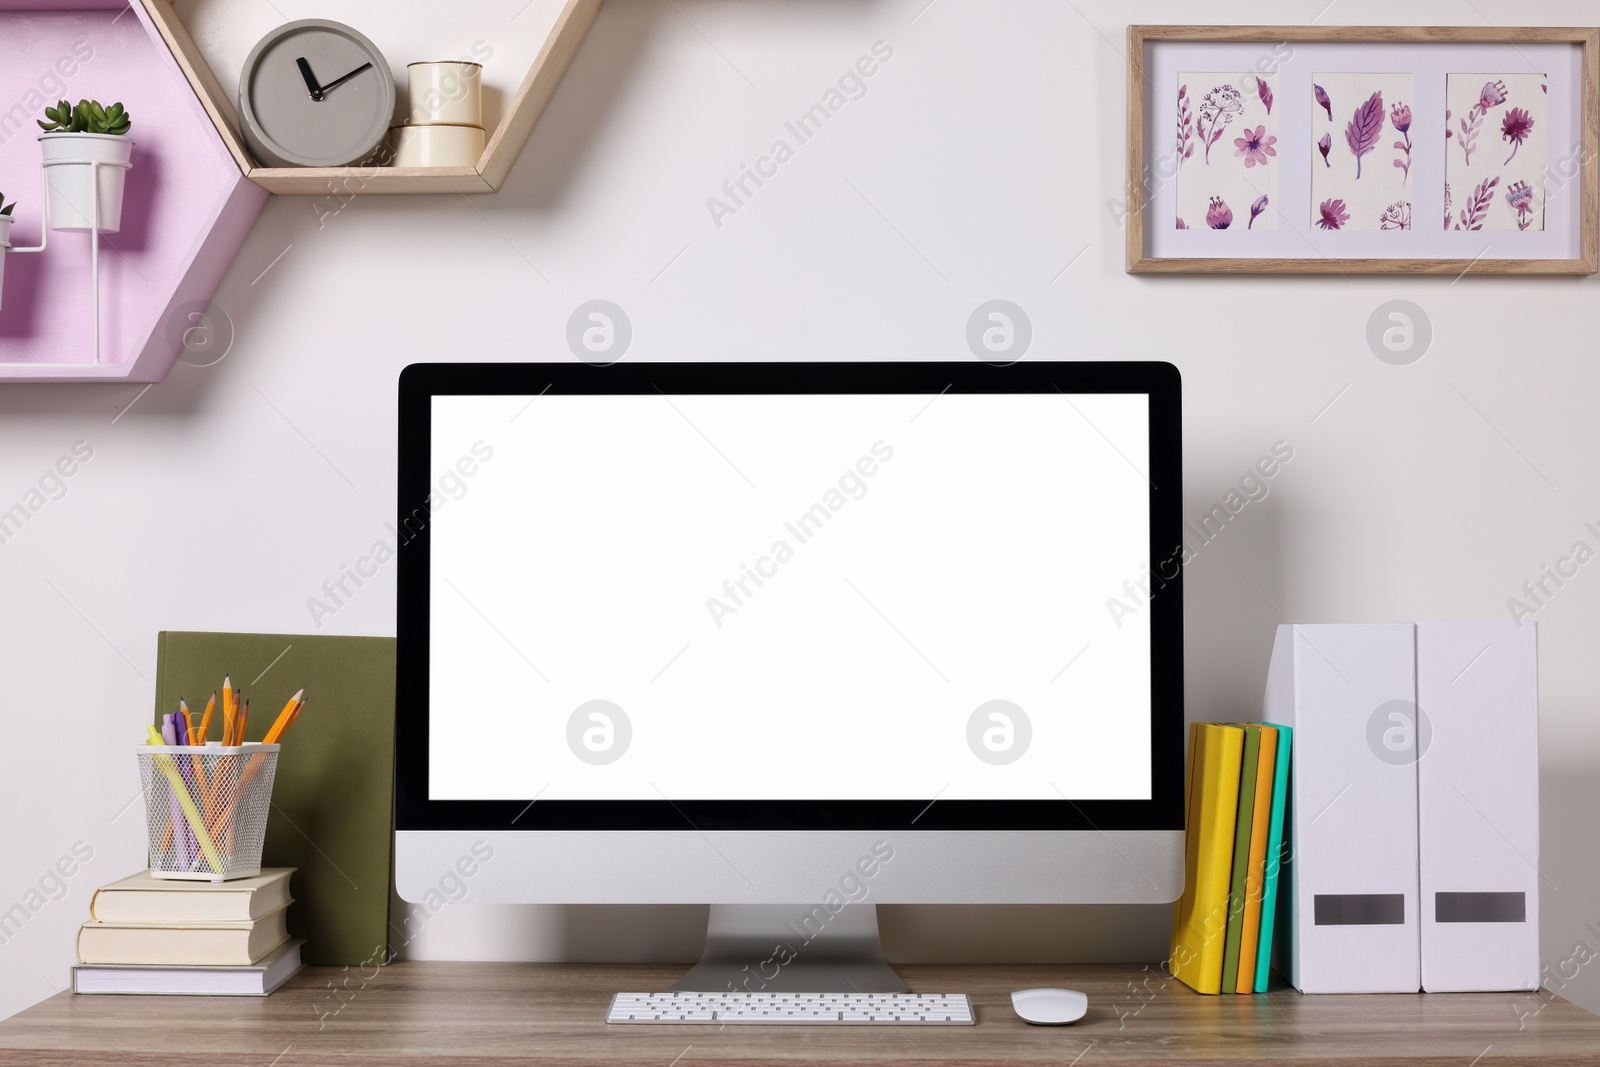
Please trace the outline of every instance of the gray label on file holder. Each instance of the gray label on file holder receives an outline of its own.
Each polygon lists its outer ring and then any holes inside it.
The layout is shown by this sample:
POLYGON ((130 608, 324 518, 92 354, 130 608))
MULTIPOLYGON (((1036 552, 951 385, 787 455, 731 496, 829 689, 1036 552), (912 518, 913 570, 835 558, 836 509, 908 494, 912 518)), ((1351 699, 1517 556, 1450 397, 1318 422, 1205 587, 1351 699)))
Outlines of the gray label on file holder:
POLYGON ((1314 924, 1318 926, 1362 925, 1404 925, 1404 893, 1388 894, 1314 894, 1314 924))
POLYGON ((1526 921, 1526 901, 1524 892, 1437 892, 1435 922, 1444 923, 1520 923, 1526 921))

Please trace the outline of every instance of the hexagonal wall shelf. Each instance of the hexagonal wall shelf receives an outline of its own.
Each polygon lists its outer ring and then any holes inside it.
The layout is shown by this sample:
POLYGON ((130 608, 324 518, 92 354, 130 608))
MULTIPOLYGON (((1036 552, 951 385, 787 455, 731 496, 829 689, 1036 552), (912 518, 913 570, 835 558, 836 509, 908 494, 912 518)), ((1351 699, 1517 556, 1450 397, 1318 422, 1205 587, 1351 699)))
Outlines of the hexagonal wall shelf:
POLYGON ((94 380, 159 381, 166 376, 197 320, 189 317, 208 301, 266 199, 266 191, 245 179, 156 27, 137 0, 0 0, 0 188, 15 204, 12 246, 37 245, 41 236, 41 151, 36 123, 45 105, 66 97, 124 101, 132 120, 132 169, 128 171, 121 229, 99 237, 100 363, 94 363, 95 319, 91 299, 90 234, 52 230, 46 251, 32 256, 4 250, 3 291, 0 295, 0 379, 51 382, 94 380))
POLYGON ((153 21, 190 82, 241 171, 252 181, 274 193, 289 195, 318 195, 358 193, 492 193, 499 189, 599 10, 602 0, 563 0, 550 32, 525 78, 509 101, 474 167, 384 167, 288 168, 259 166, 243 142, 233 94, 219 81, 168 0, 135 0, 153 21))

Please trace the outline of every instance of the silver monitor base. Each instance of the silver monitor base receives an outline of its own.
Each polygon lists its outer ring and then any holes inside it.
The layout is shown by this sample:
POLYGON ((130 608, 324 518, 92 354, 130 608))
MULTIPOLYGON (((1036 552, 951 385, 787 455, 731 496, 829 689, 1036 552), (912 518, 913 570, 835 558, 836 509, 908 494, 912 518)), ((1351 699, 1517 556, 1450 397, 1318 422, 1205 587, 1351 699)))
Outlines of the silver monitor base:
POLYGON ((672 986, 672 991, 707 992, 891 993, 908 991, 908 985, 884 961, 879 936, 875 903, 845 903, 840 911, 831 914, 821 904, 809 910, 803 905, 710 905, 703 959, 672 986))

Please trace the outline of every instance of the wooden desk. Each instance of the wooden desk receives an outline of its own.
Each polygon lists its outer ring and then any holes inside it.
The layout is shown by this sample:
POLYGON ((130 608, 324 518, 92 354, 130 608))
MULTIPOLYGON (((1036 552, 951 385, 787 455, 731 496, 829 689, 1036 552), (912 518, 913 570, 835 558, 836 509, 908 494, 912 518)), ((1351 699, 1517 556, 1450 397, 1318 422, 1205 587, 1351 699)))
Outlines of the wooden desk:
POLYGON ((58 995, 0 1024, 0 1064, 85 1064, 292 1067, 314 1064, 367 1067, 396 1064, 640 1064, 658 1067, 786 1062, 812 1064, 932 1063, 995 1064, 1014 1061, 1065 1065, 1219 1065, 1235 1063, 1455 1067, 1600 1065, 1600 1019, 1548 993, 1306 997, 1289 990, 1254 996, 1203 996, 1136 966, 908 966, 900 969, 915 991, 965 991, 973 996, 979 1024, 971 1028, 683 1025, 607 1026, 602 1018, 612 992, 664 989, 682 967, 422 962, 369 971, 310 968, 268 999, 58 995), (1043 984, 1080 988, 1090 995, 1089 1016, 1070 1028, 1027 1027, 1010 1011, 1009 991, 1043 984))

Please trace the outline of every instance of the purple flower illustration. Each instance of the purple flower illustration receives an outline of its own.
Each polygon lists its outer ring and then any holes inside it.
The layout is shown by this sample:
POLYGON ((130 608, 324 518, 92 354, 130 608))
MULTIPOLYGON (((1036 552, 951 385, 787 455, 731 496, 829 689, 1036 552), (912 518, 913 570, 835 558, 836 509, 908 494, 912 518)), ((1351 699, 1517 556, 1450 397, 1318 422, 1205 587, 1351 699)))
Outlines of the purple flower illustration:
POLYGON ((1518 229, 1525 230, 1531 225, 1532 219, 1534 191, 1526 181, 1519 181, 1508 188, 1505 199, 1516 212, 1518 229))
POLYGON ((1265 108, 1268 115, 1270 115, 1274 97, 1268 82, 1263 78, 1257 75, 1256 79, 1258 95, 1265 108))
POLYGON ((1268 197, 1263 195, 1253 202, 1250 208, 1250 217, 1247 225, 1247 229, 1253 228, 1253 224, 1256 218, 1264 211, 1268 204, 1268 197))
POLYGON ((1205 161, 1209 165, 1209 149, 1221 137, 1224 130, 1243 110, 1243 100, 1238 90, 1230 84, 1215 87, 1204 97, 1199 107, 1195 128, 1205 150, 1205 161))
POLYGON ((1192 114, 1185 84, 1180 86, 1178 94, 1178 111, 1176 156, 1180 164, 1192 156, 1194 148, 1190 126, 1192 114))
MULTIPOLYGON (((1480 93, 1479 100, 1459 123, 1461 135, 1459 142, 1463 150, 1465 164, 1470 166, 1470 157, 1476 147, 1475 143, 1483 120, 1489 110, 1505 102, 1507 98, 1507 91, 1503 81, 1498 80, 1485 83, 1480 93)), ((1447 111, 1447 122, 1450 115, 1447 111)))
POLYGON ((1315 100, 1319 105, 1324 107, 1327 113, 1329 120, 1332 121, 1331 102, 1328 95, 1324 89, 1319 85, 1314 84, 1313 87, 1315 100))
POLYGON ((1410 107, 1403 103, 1398 102, 1391 108, 1390 121, 1404 139, 1393 143, 1394 148, 1401 151, 1402 156, 1392 161, 1392 165, 1403 170, 1403 182, 1408 178, 1411 161, 1412 142, 1408 132, 1412 122, 1412 113, 1410 107))
POLYGON ((1327 199, 1322 202, 1319 208, 1320 217, 1316 222, 1317 226, 1325 230, 1338 230, 1348 221, 1350 216, 1345 209, 1345 202, 1341 199, 1327 199))
POLYGON ((1331 163, 1327 162, 1332 143, 1330 134, 1325 133, 1317 143, 1317 146, 1325 163, 1325 167, 1331 168, 1331 163))
POLYGON ((1243 158, 1246 169, 1258 164, 1263 166, 1267 165, 1269 156, 1276 156, 1275 145, 1277 138, 1266 134, 1264 124, 1252 130, 1246 126, 1243 137, 1235 138, 1236 151, 1234 156, 1243 158))
POLYGON ((1189 228, 1184 219, 1180 217, 1176 219, 1176 229, 1182 230, 1186 230, 1189 228))
POLYGON ((1206 217, 1207 225, 1213 229, 1227 229, 1233 220, 1233 213, 1226 203, 1220 197, 1212 196, 1210 200, 1206 217))
POLYGON ((1411 230, 1411 205, 1409 201, 1399 200, 1384 209, 1380 215, 1380 230, 1411 230))
POLYGON ((1357 108, 1345 131, 1348 146, 1357 159, 1356 179, 1361 178, 1361 158, 1372 150, 1382 129, 1384 113, 1381 91, 1375 91, 1366 102, 1357 108))
POLYGON ((1513 145, 1512 152, 1505 162, 1508 165, 1520 146, 1530 133, 1534 125, 1534 121, 1529 112, 1523 108, 1511 107, 1504 115, 1502 125, 1502 138, 1513 145))
POLYGON ((1448 230, 1452 228, 1452 218, 1451 214, 1452 194, 1448 180, 1444 185, 1444 229, 1448 230))

